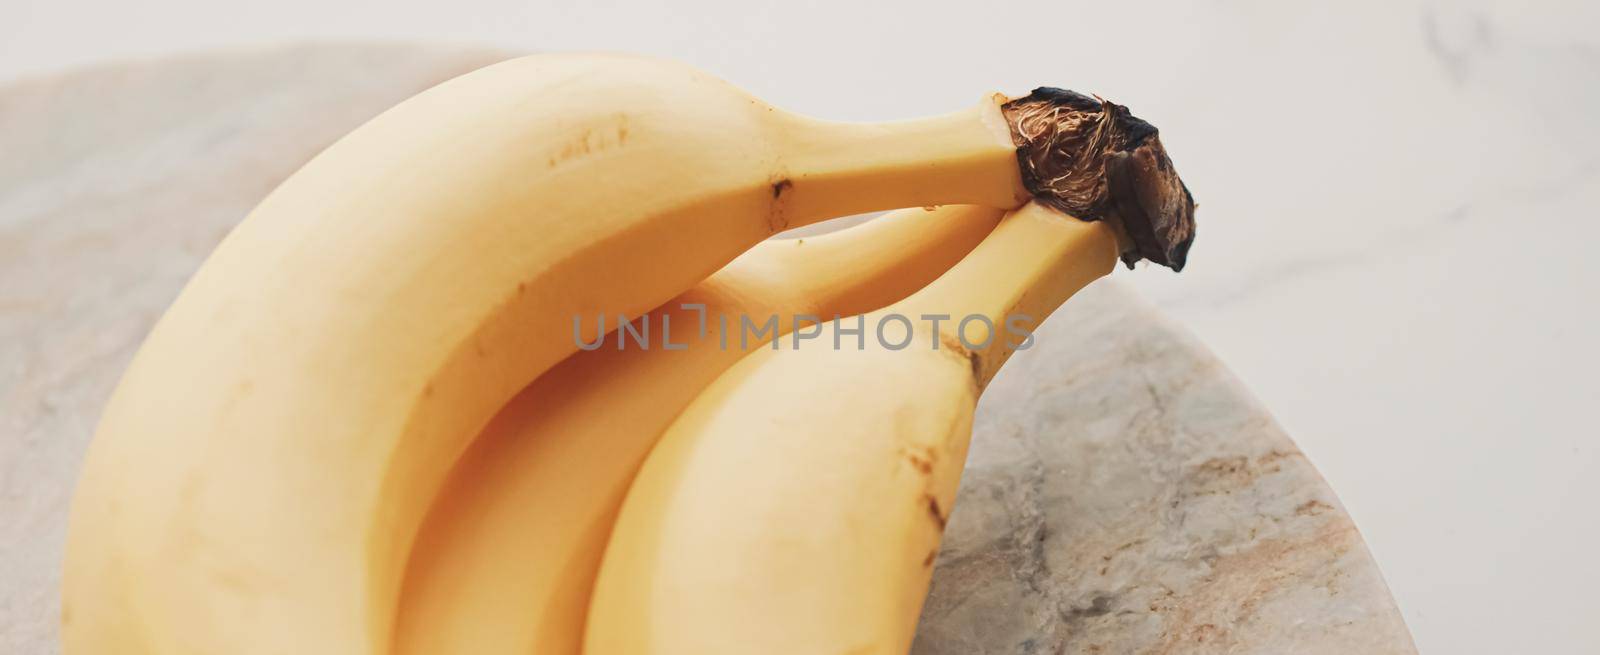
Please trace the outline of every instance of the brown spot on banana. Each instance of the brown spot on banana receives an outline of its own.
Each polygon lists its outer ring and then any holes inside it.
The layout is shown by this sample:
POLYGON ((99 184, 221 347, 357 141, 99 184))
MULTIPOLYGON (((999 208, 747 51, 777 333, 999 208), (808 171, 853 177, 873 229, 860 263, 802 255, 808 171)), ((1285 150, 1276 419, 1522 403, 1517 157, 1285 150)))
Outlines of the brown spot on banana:
POLYGON ((946 527, 948 520, 948 516, 941 506, 939 501, 934 495, 927 493, 923 493, 923 499, 926 504, 927 511, 930 517, 935 523, 941 533, 946 527))
POLYGON ((779 177, 770 184, 771 194, 771 202, 768 215, 769 229, 774 234, 784 231, 789 227, 786 212, 787 199, 794 186, 793 181, 787 177, 779 177))
POLYGON ((924 446, 902 446, 901 453, 904 459, 917 471, 923 475, 931 475, 938 456, 937 452, 931 448, 924 446))
POLYGON ((609 123, 583 129, 578 136, 565 142, 553 149, 547 158, 548 167, 555 168, 570 161, 625 145, 629 137, 628 118, 625 114, 618 114, 611 119, 609 123))
POLYGON ((984 374, 984 362, 980 353, 966 347, 958 337, 941 331, 938 335, 940 350, 961 358, 965 359, 970 371, 973 382, 980 390, 987 382, 987 378, 984 374))

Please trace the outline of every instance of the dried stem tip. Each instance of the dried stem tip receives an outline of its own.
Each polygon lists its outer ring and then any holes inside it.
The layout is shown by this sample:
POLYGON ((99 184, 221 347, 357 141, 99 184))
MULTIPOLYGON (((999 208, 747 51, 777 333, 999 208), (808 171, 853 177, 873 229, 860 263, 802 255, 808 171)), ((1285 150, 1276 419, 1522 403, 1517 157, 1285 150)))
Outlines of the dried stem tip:
POLYGON ((1121 259, 1130 266, 1141 258, 1181 271, 1195 231, 1193 198, 1173 167, 1154 126, 1131 115, 1126 107, 1067 90, 1046 87, 1006 103, 1002 108, 1018 147, 1017 154, 1025 186, 1039 201, 1083 220, 1111 220, 1129 238, 1121 259))

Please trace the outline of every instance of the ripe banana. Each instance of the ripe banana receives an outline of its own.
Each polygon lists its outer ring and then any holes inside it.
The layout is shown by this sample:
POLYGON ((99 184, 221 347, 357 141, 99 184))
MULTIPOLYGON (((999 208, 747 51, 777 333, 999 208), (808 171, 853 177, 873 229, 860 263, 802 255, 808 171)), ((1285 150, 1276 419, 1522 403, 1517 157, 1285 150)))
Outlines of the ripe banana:
POLYGON ((766 241, 705 281, 647 317, 653 340, 645 350, 632 341, 574 354, 530 384, 499 413, 459 461, 420 531, 405 579, 395 637, 396 653, 548 654, 578 653, 591 589, 616 511, 637 467, 659 435, 693 397, 746 351, 781 335, 771 331, 745 341, 736 322, 723 333, 718 316, 759 321, 779 315, 778 333, 794 327, 791 317, 853 315, 898 301, 928 283, 970 251, 999 221, 1001 210, 969 206, 951 206, 930 210, 902 210, 851 228, 814 238, 766 241), (683 350, 664 350, 663 326, 683 350), (710 327, 702 336, 697 329, 703 317, 710 327))
MULTIPOLYGON (((993 96, 969 111, 888 125, 827 123, 781 112, 716 79, 677 64, 620 56, 535 56, 494 65, 442 84, 392 108, 331 146, 278 187, 217 247, 148 336, 107 405, 82 472, 70 520, 63 588, 63 649, 74 653, 380 653, 389 650, 401 578, 417 529, 453 462, 499 408, 530 381, 575 350, 571 317, 643 313, 680 294, 774 231, 874 209, 963 203, 1013 208, 1032 196, 1068 207, 1094 199, 1070 183, 1078 167, 1109 167, 1138 188, 1149 164, 1101 147, 1097 131, 1115 111, 1081 109, 1049 92, 1011 101, 993 96)), ((1153 221, 1156 236, 1181 233, 1181 223, 1153 221)), ((1147 255, 1181 264, 1181 249, 1147 255)))
POLYGON ((862 334, 851 320, 831 323, 818 341, 750 353, 709 386, 664 433, 633 482, 612 534, 593 596, 583 647, 587 655, 710 655, 721 654, 906 653, 966 456, 974 408, 983 387, 1020 342, 1020 335, 1087 283, 1109 272, 1116 262, 1119 241, 1110 222, 1084 223, 1032 202, 1009 216, 970 255, 934 283, 896 306, 861 318, 862 334), (944 317, 932 328, 930 316, 944 317))

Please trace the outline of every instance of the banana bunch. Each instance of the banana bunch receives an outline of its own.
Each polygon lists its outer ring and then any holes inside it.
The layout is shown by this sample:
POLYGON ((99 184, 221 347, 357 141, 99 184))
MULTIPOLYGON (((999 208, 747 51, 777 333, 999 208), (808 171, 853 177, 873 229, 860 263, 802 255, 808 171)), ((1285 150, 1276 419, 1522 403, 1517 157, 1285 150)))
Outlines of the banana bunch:
POLYGON ((719 80, 684 66, 642 57, 530 56, 472 72, 405 101, 333 144, 275 190, 218 246, 151 332, 108 403, 82 471, 69 525, 62 616, 65 653, 389 653, 733 652, 904 651, 954 489, 977 394, 1028 327, 1120 258, 1182 267, 1193 232, 1193 204, 1151 127, 1110 102, 1048 88, 1014 100, 995 95, 960 113, 885 124, 834 124, 779 111, 719 80), (819 348, 842 335, 834 314, 881 320, 883 309, 988 317, 992 339, 975 348, 962 339, 971 323, 907 330, 907 348, 819 348), (899 213, 822 238, 761 243, 776 232, 848 214, 935 205, 899 213), (719 319, 784 318, 732 346, 719 319))

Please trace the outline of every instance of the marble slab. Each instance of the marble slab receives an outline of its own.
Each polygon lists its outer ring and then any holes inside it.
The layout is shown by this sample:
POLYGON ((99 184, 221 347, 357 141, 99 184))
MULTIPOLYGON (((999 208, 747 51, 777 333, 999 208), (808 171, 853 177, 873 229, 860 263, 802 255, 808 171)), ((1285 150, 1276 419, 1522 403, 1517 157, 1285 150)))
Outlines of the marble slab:
MULTIPOLYGON (((1041 331, 1036 349, 1016 357, 981 404, 974 447, 914 650, 918 653, 1413 653, 1410 636, 1357 530, 1321 478, 1259 404, 1205 348, 1117 283, 1099 283, 1079 296, 1041 331)), ((44 77, 0 89, 0 312, 0 602, 0 653, 56 653, 57 587, 67 508, 77 468, 104 400, 144 334, 208 251, 268 190, 327 143, 389 105, 443 79, 505 56, 488 50, 324 45, 162 59, 44 77)))
POLYGON ((1079 293, 1037 332, 1037 347, 1017 355, 996 378, 980 404, 969 461, 944 541, 913 653, 917 655, 1179 653, 1414 653, 1410 636, 1354 524, 1314 468, 1262 406, 1202 344, 1111 277, 1079 293))

